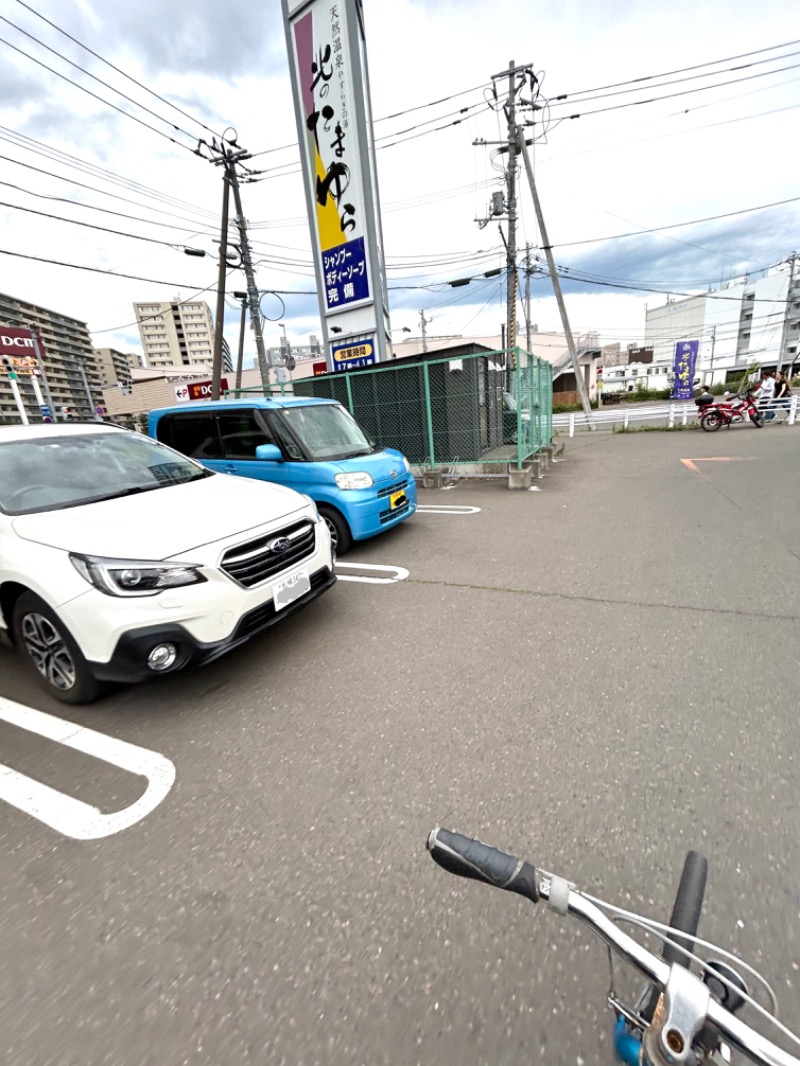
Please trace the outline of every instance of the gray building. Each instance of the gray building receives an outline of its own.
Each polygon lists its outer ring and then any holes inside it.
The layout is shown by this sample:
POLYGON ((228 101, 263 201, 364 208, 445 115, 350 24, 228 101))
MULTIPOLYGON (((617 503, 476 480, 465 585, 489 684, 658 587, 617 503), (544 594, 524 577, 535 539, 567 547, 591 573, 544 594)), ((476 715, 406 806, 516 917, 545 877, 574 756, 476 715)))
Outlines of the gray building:
MULTIPOLYGON (((47 383, 57 414, 67 407, 75 417, 92 418, 95 407, 102 404, 102 371, 100 362, 91 342, 86 323, 41 306, 0 293, 0 324, 37 331, 41 341, 41 353, 45 376, 41 381, 44 394, 47 383)), ((7 375, 0 373, 0 419, 18 423, 19 417, 7 375)), ((41 420, 38 402, 29 375, 22 373, 18 379, 18 385, 28 416, 33 420, 41 420)))

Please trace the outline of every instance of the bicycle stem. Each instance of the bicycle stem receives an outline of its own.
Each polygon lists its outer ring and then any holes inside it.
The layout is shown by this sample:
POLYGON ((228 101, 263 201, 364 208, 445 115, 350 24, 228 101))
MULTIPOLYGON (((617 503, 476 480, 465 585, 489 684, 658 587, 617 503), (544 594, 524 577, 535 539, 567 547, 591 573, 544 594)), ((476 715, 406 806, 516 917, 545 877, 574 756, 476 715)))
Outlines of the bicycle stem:
MULTIPOLYGON (((691 995, 686 976, 702 988, 705 1016, 700 1023, 707 1021, 728 1044, 761 1066, 800 1066, 800 1060, 783 1050, 730 1013, 709 995, 701 980, 682 967, 674 967, 682 972, 670 982, 673 967, 657 957, 614 924, 597 906, 582 896, 578 890, 561 879, 540 871, 538 890, 541 898, 559 913, 572 915, 587 925, 610 947, 630 963, 646 978, 666 993, 669 1002, 671 991, 687 998, 691 995), (555 883, 557 899, 551 901, 551 893, 555 883)), ((668 1032, 655 1046, 660 1059, 671 1066, 684 1062, 689 1049, 670 1049, 668 1032)), ((654 1042, 650 1042, 649 1050, 654 1050, 654 1042)))

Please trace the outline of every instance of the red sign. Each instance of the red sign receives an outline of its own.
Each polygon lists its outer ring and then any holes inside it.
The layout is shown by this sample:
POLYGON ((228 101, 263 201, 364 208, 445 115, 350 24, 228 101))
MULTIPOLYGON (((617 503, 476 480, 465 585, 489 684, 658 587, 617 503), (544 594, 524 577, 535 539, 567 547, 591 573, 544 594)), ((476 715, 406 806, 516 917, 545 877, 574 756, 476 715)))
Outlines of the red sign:
POLYGON ((12 356, 35 356, 34 338, 30 329, 5 326, 0 325, 0 351, 5 355, 12 356))
POLYGON ((327 373, 327 364, 324 360, 320 362, 314 362, 312 365, 313 375, 318 376, 327 373))
MULTIPOLYGON (((199 400, 210 399, 212 396, 212 380, 187 383, 188 392, 190 400, 199 400)), ((226 378, 222 378, 220 382, 220 394, 223 394, 229 387, 228 382, 226 378)))

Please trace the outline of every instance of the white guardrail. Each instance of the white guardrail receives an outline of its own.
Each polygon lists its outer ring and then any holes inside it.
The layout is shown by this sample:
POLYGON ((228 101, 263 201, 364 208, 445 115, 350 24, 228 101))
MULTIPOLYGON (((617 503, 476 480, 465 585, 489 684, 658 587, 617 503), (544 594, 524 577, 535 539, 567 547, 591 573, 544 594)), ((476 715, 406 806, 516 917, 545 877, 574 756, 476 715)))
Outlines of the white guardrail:
MULTIPOLYGON (((651 404, 632 404, 628 406, 611 406, 592 411, 592 421, 597 429, 612 429, 618 424, 625 430, 635 423, 659 425, 663 423, 667 428, 673 428, 677 425, 685 426, 698 420, 698 410, 693 401, 674 401, 669 403, 651 404)), ((767 425, 785 421, 792 426, 797 423, 799 395, 792 395, 786 400, 762 401, 757 405, 764 416, 774 410, 774 419, 765 421, 767 425)), ((584 411, 553 414, 552 421, 554 429, 567 429, 571 438, 577 430, 589 429, 589 419, 584 411)), ((724 397, 714 398, 722 401, 724 397)))

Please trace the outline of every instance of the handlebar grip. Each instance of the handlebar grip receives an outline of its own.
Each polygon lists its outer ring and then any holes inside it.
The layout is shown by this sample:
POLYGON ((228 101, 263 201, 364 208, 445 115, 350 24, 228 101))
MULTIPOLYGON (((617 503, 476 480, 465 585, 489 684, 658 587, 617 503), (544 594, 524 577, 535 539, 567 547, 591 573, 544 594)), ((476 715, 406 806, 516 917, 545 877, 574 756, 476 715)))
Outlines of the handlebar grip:
POLYGON ((532 865, 468 837, 437 827, 428 836, 427 847, 434 861, 445 870, 456 875, 480 881, 495 887, 519 894, 535 903, 539 900, 536 871, 532 865))

